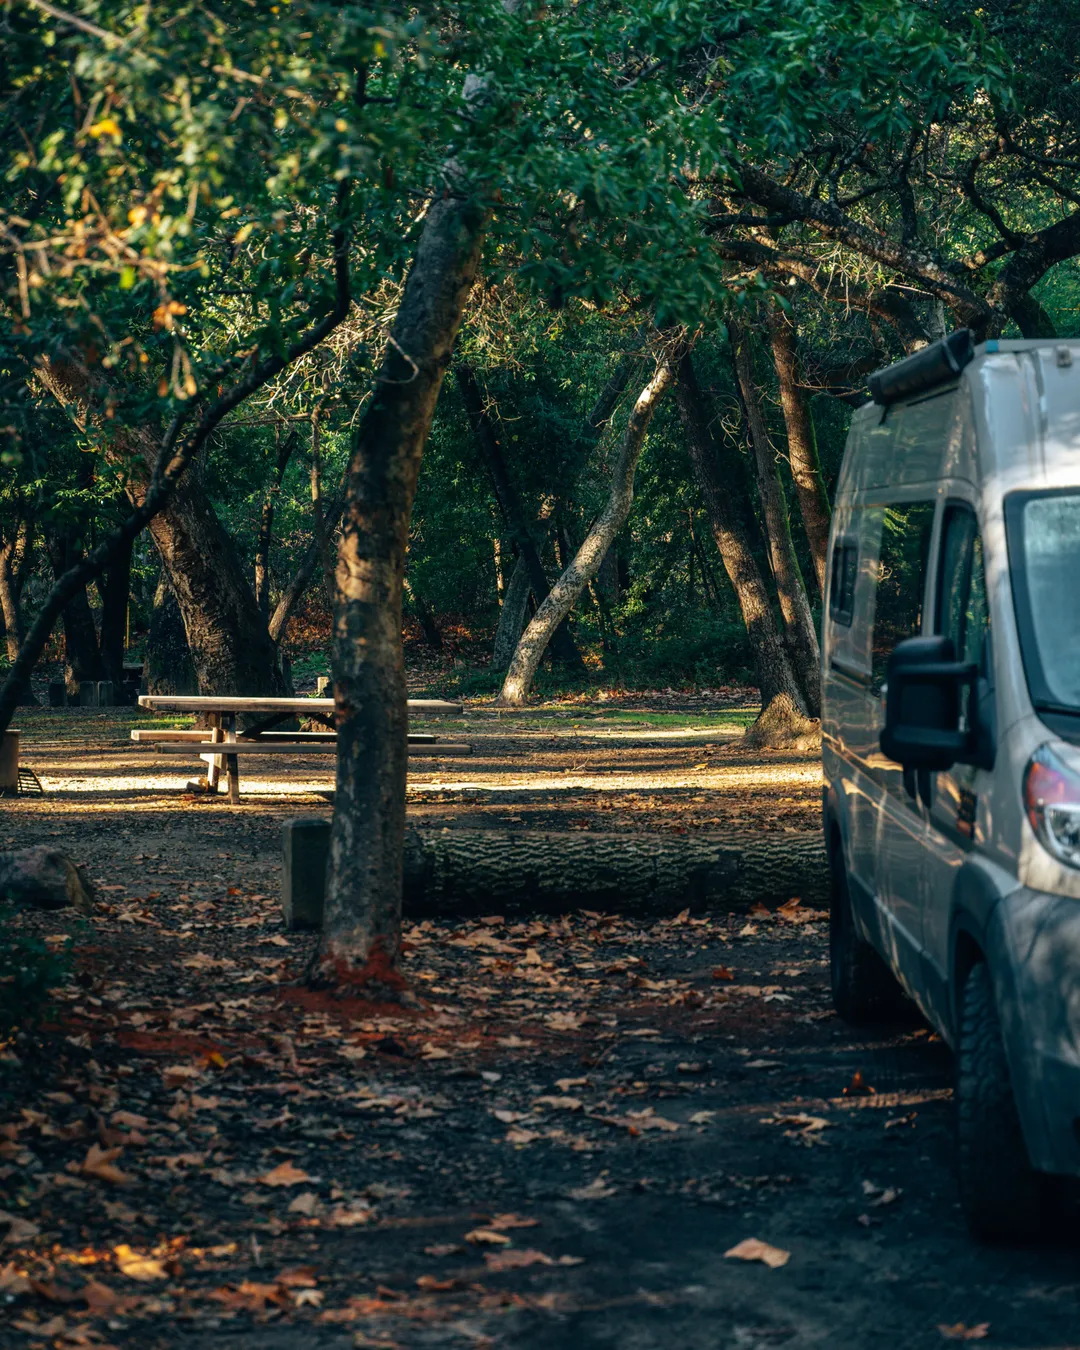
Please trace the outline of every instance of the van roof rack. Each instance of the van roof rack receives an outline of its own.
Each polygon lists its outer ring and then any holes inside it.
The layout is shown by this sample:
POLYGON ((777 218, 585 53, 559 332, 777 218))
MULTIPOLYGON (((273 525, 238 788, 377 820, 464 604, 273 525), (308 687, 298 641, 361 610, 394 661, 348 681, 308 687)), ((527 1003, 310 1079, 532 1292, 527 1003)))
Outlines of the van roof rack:
POLYGON ((887 406, 955 378, 974 357, 974 335, 970 329, 964 327, 921 349, 904 359, 871 375, 868 382, 873 401, 880 405, 887 406))

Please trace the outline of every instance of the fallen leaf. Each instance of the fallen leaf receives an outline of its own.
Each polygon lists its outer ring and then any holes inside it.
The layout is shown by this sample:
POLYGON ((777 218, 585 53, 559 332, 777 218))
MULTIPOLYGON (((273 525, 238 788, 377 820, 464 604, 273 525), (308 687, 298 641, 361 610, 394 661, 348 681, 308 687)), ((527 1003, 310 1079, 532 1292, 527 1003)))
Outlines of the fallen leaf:
POLYGON ((150 1281, 168 1278, 168 1273, 160 1261, 136 1252, 128 1244, 120 1244, 112 1249, 120 1272, 129 1277, 141 1281, 150 1281))
POLYGON ((513 1124, 523 1119, 527 1119, 527 1113, 504 1109, 497 1109, 492 1112, 493 1116, 502 1123, 507 1124, 513 1124))
POLYGON ((129 1184, 135 1181, 133 1177, 114 1165, 114 1161, 123 1152, 122 1148, 102 1149, 98 1144, 92 1144, 89 1149, 86 1156, 78 1170, 84 1175, 119 1185, 129 1184))
POLYGON ((533 1106, 544 1106, 553 1110, 578 1111, 583 1107, 580 1099, 570 1096, 542 1096, 534 1099, 533 1106))
POLYGON ((542 1136, 537 1132, 513 1127, 507 1133, 504 1141, 517 1145, 526 1145, 531 1143, 542 1136))
POLYGON ((440 1244, 433 1244, 424 1248, 425 1254, 434 1257, 440 1258, 461 1253, 464 1249, 458 1243, 442 1243, 440 1244))
POLYGON ((533 1218, 520 1216, 514 1213, 507 1213, 495 1216, 487 1226, 492 1230, 499 1232, 507 1230, 528 1228, 538 1226, 539 1221, 533 1218))
POLYGON ((733 1258, 750 1262, 759 1261, 774 1269, 786 1265, 790 1258, 790 1252, 770 1245, 755 1238, 747 1238, 724 1253, 725 1258, 733 1258))
POLYGON ((554 1265, 554 1260, 542 1252, 532 1249, 513 1249, 484 1253, 484 1260, 488 1270, 495 1272, 523 1268, 537 1264, 554 1265))
POLYGON ((572 1088, 589 1085, 589 1079, 585 1077, 578 1077, 576 1078, 562 1078, 556 1081, 555 1085, 562 1093, 566 1093, 572 1088))
POLYGON ((734 975, 732 971, 726 966, 717 966, 712 971, 712 979, 715 981, 734 981, 734 975))
POLYGON ((454 1278, 444 1279, 428 1274, 417 1278, 416 1283, 417 1287, 427 1292, 447 1292, 460 1287, 460 1281, 454 1278))
POLYGON ((849 1085, 843 1089, 843 1096, 866 1096, 875 1095, 875 1089, 865 1083, 861 1070, 857 1070, 854 1074, 849 1085))
POLYGON ((302 1169, 295 1167, 291 1161, 287 1160, 256 1180, 263 1185, 275 1187, 291 1186, 317 1180, 302 1169))
POLYGON ((306 1217, 311 1217, 320 1204, 319 1197, 313 1192, 305 1192, 296 1196, 288 1206, 288 1212, 299 1214, 306 1217))
POLYGON ((498 1246, 509 1245, 511 1240, 502 1233, 490 1228, 477 1228, 465 1234, 465 1240, 478 1245, 487 1245, 498 1246))
POLYGON ((145 1116, 123 1110, 118 1110, 112 1114, 109 1122, 111 1126, 131 1129, 142 1130, 149 1128, 150 1121, 145 1116))
POLYGON ((22 1243, 27 1242, 39 1236, 41 1231, 38 1225, 22 1217, 0 1209, 0 1226, 7 1225, 7 1232, 0 1241, 15 1243, 22 1243))
POLYGON ((570 1198, 577 1201, 588 1201, 608 1198, 616 1194, 616 1189, 605 1184, 603 1177, 597 1177, 586 1186, 573 1189, 569 1192, 570 1198))
POLYGON ((276 1278, 276 1283, 290 1288, 313 1288, 316 1284, 315 1268, 311 1266, 288 1267, 280 1272, 276 1278))
POLYGON ((990 1323, 986 1322, 980 1323, 970 1327, 961 1322, 952 1325, 938 1324, 938 1330, 944 1338, 952 1340, 975 1340, 984 1339, 989 1335, 990 1323))
POLYGON ((243 1281, 240 1285, 233 1287, 224 1287, 211 1293, 210 1297, 232 1308, 257 1312, 262 1311, 267 1303, 271 1302, 281 1306, 287 1306, 290 1300, 288 1292, 278 1285, 243 1281))
POLYGON ((0 1268, 0 1294, 15 1296, 31 1292, 31 1284, 26 1275, 17 1270, 13 1261, 0 1268))
POLYGON ((701 1110, 691 1114, 689 1118, 689 1123, 697 1125, 702 1124, 706 1124, 715 1118, 716 1112, 711 1110, 701 1110))

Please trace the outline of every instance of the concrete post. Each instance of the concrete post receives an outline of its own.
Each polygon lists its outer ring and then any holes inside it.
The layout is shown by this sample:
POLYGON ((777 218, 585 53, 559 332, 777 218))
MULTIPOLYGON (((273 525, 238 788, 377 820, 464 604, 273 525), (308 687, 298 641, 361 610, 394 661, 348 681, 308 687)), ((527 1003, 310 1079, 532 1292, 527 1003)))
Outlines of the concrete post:
POLYGON ((327 697, 327 691, 331 685, 330 677, 324 676, 318 676, 316 683, 316 697, 327 697))
POLYGON ((66 706, 67 700, 66 684, 61 680, 50 682, 48 688, 48 699, 50 707, 62 707, 66 706))
POLYGON ((0 736, 0 795, 16 795, 18 790, 20 730, 9 729, 0 736))
POLYGON ((114 683, 110 680, 97 682, 97 705, 103 707, 110 707, 115 705, 114 683))
POLYGON ((292 931, 318 931, 322 929, 325 892, 326 871, 329 854, 331 822, 320 817, 299 817, 286 822, 283 827, 282 907, 286 926, 292 931))
POLYGON ((79 706, 90 707, 97 706, 98 690, 97 682, 92 681, 82 681, 79 686, 79 706))

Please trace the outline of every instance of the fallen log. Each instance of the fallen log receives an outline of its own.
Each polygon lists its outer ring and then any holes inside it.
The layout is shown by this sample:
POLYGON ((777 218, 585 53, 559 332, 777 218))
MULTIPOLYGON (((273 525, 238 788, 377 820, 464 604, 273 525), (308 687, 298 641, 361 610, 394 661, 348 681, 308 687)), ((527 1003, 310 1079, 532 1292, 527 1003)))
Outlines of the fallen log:
MULTIPOLYGON (((407 918, 472 917, 491 914, 562 913, 580 909, 648 916, 690 911, 741 911, 756 903, 775 906, 798 895, 807 907, 818 907, 827 902, 828 874, 823 843, 819 832, 765 833, 743 835, 567 832, 502 829, 427 829, 410 827, 405 840, 404 908, 407 918)), ((284 839, 283 900, 286 922, 296 928, 320 928, 330 821, 308 816, 286 823, 284 839)))

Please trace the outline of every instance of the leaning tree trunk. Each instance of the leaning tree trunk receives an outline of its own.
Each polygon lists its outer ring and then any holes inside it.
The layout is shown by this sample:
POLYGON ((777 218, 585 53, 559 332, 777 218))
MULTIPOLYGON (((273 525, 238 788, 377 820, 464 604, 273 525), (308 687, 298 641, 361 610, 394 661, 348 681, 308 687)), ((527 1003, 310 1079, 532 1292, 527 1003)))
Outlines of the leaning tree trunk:
POLYGON ((759 716, 747 734, 753 744, 787 744, 812 734, 816 726, 804 716, 799 689, 778 630, 766 583, 753 552, 746 527, 727 487, 737 467, 712 432, 715 421, 707 399, 698 382, 690 353, 685 351, 679 363, 676 397, 693 471, 708 514, 713 537, 737 599, 753 653, 762 707, 759 716))
POLYGON ((771 566, 784 622, 786 645, 807 711, 816 718, 820 709, 820 654, 812 615, 791 535, 787 506, 775 456, 771 445, 751 367, 749 337, 742 325, 731 319, 728 324, 737 382, 744 407, 749 435, 757 469, 757 478, 771 566))
POLYGON ((528 569, 523 557, 519 555, 503 600, 494 640, 491 665, 494 670, 505 671, 509 665, 525 625, 528 608, 530 589, 528 569))
MULTIPOLYGON (((492 419, 486 408, 479 384, 471 367, 459 362, 455 371, 471 429, 491 478, 497 502, 505 524, 527 566, 531 589, 538 608, 550 592, 546 574, 532 534, 528 527, 523 505, 509 475, 502 446, 492 419)), ((552 655, 561 664, 574 671, 584 672, 584 664, 567 626, 560 623, 551 636, 552 655)))
POLYGON ((597 573, 609 547, 628 517, 632 503, 634 478, 647 431, 658 403, 671 383, 674 369, 670 355, 663 354, 651 379, 638 396, 626 427, 613 475, 608 502, 570 564, 539 608, 521 638, 502 687, 498 701, 501 706, 522 706, 525 701, 550 636, 597 573))
POLYGON ((831 513, 822 475, 813 423, 804 388, 800 383, 795 326, 791 318, 777 307, 770 310, 769 323, 773 355, 787 434, 788 456, 805 532, 811 555, 820 595, 824 597, 826 564, 831 513))
MULTIPOLYGON (((269 633, 273 642, 280 645, 286 635, 289 622, 309 585, 322 564, 322 552, 320 540, 317 536, 311 540, 291 581, 282 594, 269 621, 269 633)), ((323 509, 323 524, 327 535, 332 534, 337 527, 344 509, 345 500, 343 490, 323 509)))
POLYGON ((254 574, 254 586, 257 604, 264 620, 268 621, 270 616, 270 568, 269 563, 275 512, 288 464, 298 439, 295 430, 290 430, 282 440, 279 435, 274 474, 262 507, 257 541, 254 574))
POLYGON ((348 473, 346 509, 339 548, 333 661, 338 747, 335 806, 327 880, 326 924, 317 964, 320 977, 383 995, 401 995, 405 986, 399 970, 407 752, 407 707, 401 631, 403 588, 410 519, 425 441, 477 268, 488 215, 450 165, 458 190, 436 198, 429 209, 370 401, 356 431, 348 473))

